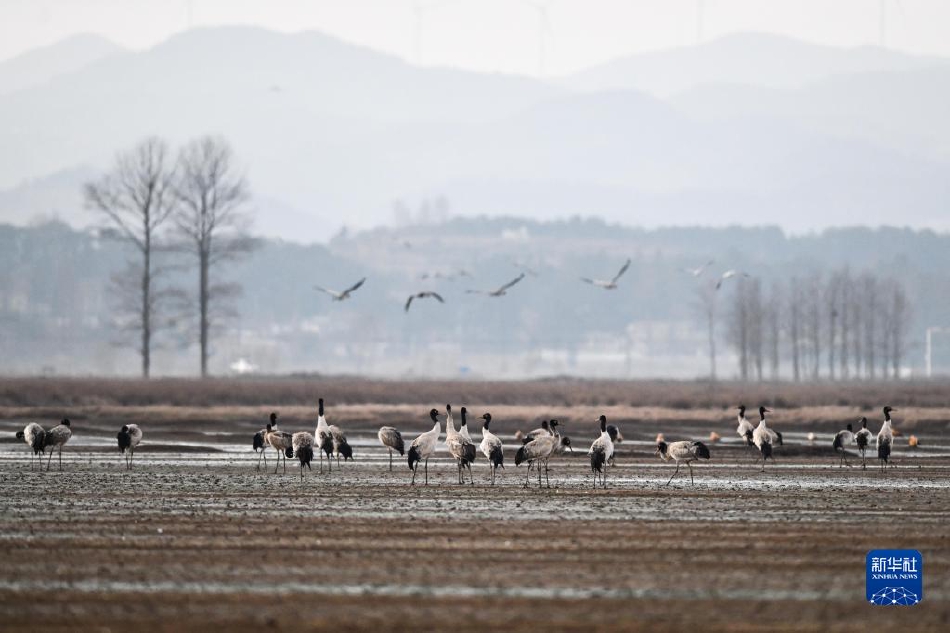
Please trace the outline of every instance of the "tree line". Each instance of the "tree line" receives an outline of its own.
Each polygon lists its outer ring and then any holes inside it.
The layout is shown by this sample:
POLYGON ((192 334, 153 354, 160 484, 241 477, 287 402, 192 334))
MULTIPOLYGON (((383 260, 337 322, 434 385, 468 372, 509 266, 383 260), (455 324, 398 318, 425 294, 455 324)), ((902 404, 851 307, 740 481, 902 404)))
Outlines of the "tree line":
POLYGON ((105 222, 101 234, 130 244, 134 257, 112 278, 113 316, 121 334, 117 343, 134 347, 141 357, 142 376, 148 377, 157 334, 173 330, 183 341, 198 343, 201 376, 207 376, 211 341, 228 317, 234 314, 232 299, 240 292, 240 285, 219 279, 220 264, 250 253, 256 245, 248 233, 251 218, 249 209, 250 189, 245 176, 236 168, 233 153, 226 141, 218 137, 206 136, 187 142, 174 157, 168 143, 157 137, 147 138, 131 149, 118 154, 110 171, 83 186, 86 205, 100 213, 105 222), (197 273, 196 293, 192 294, 165 281, 168 271, 182 267, 194 268, 197 273))
POLYGON ((726 315, 726 341, 738 357, 739 375, 742 380, 777 380, 783 377, 783 367, 790 368, 792 381, 808 380, 899 379, 901 367, 908 351, 908 335, 911 324, 911 307, 905 287, 899 280, 881 277, 869 272, 855 273, 843 267, 827 275, 815 273, 770 283, 767 292, 758 278, 741 278, 734 287, 726 315))

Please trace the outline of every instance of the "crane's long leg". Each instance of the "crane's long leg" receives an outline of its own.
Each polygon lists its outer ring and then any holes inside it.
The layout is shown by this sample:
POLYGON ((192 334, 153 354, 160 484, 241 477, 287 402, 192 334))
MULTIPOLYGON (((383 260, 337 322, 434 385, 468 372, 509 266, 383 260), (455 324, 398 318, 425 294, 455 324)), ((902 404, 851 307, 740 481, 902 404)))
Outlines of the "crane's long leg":
POLYGON ((61 445, 60 444, 58 453, 59 463, 59 470, 62 471, 62 453, 63 445, 61 445))
POLYGON ((427 470, 428 458, 426 458, 424 467, 425 473, 425 483, 426 487, 428 485, 427 476, 427 470))
POLYGON ((550 488, 549 477, 548 475, 549 469, 547 465, 547 461, 545 461, 545 477, 546 485, 549 489, 550 488))
POLYGON ((667 485, 667 487, 678 472, 679 464, 677 461, 676 466, 676 468, 673 474, 668 481, 666 485, 667 485))
POLYGON ((392 450, 390 447, 389 452, 389 468, 390 472, 392 472, 393 466, 393 457, 392 450))
POLYGON ((687 465, 689 469, 691 480, 691 485, 693 485, 694 484, 693 473, 692 471, 690 462, 687 462, 687 465))
POLYGON ((412 470, 412 476, 411 480, 410 485, 414 485, 414 482, 417 470, 418 465, 418 461, 414 466, 412 470))
POLYGON ((55 449, 51 448, 51 451, 48 457, 47 469, 45 470, 49 471, 50 467, 51 460, 52 454, 53 453, 55 449))

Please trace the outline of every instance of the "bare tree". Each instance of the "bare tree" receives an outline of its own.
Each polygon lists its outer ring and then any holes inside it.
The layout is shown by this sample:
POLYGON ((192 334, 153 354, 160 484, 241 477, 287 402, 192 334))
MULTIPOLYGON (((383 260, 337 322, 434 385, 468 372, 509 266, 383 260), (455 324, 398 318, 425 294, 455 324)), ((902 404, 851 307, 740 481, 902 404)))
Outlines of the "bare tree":
POLYGON ((749 351, 756 374, 756 379, 761 382, 763 378, 765 316, 761 288, 761 282, 758 278, 749 281, 749 289, 747 295, 748 305, 747 316, 749 320, 749 335, 748 339, 749 351))
POLYGON ((890 331, 887 338, 890 344, 890 355, 892 367, 892 378, 896 380, 900 378, 901 363, 907 351, 907 334, 910 323, 910 305, 903 286, 900 282, 894 281, 890 284, 890 331))
POLYGON ((841 379, 845 380, 849 379, 849 349, 851 342, 853 320, 850 313, 851 309, 851 298, 854 292, 852 286, 853 281, 847 267, 838 274, 839 294, 837 304, 839 308, 839 316, 838 321, 840 329, 839 366, 841 379))
POLYGON ((742 381, 747 381, 749 376, 749 364, 750 320, 749 314, 750 308, 748 285, 745 279, 740 278, 735 288, 728 317, 729 323, 728 340, 735 349, 739 357, 739 363, 740 377, 742 381))
POLYGON ((175 209, 171 186, 173 171, 168 164, 166 142, 152 136, 144 140, 131 150, 117 156, 112 171, 97 181, 84 184, 85 205, 105 215, 111 234, 131 245, 137 253, 138 261, 131 262, 126 273, 113 277, 114 295, 118 300, 119 309, 116 315, 124 331, 132 333, 134 342, 128 341, 138 348, 142 363, 142 375, 147 378, 150 374, 153 335, 165 325, 159 318, 161 300, 165 293, 156 288, 156 278, 159 272, 154 260, 159 229, 175 209))
POLYGON ((717 291, 714 282, 702 280, 697 286, 697 290, 698 304, 707 326, 708 345, 710 365, 710 380, 716 380, 716 359, 715 326, 717 291))
POLYGON ((841 285, 840 273, 831 276, 825 288, 826 301, 828 306, 827 313, 829 319, 828 326, 828 351, 827 355, 828 365, 828 375, 831 380, 835 380, 835 367, 836 337, 838 330, 839 306, 841 285))
POLYGON ((766 329, 766 344, 768 348, 770 369, 770 379, 774 381, 779 379, 780 365, 780 355, 781 333, 782 288, 777 282, 773 282, 770 289, 770 297, 765 309, 766 329))
POLYGON ((793 378, 795 382, 800 382, 801 378, 801 354, 802 310, 802 288, 801 281, 797 278, 793 277, 790 283, 790 295, 788 315, 789 344, 791 349, 792 359, 793 378))
POLYGON ((179 206, 174 218, 179 232, 196 258, 199 273, 198 288, 198 330, 201 376, 208 376, 209 347, 211 336, 223 320, 234 315, 229 302, 240 290, 240 285, 233 283, 212 283, 212 275, 218 263, 246 255, 254 248, 254 241, 246 234, 250 219, 245 207, 250 197, 247 181, 232 165, 232 152, 225 140, 214 137, 204 137, 191 142, 181 151, 174 191, 179 206))

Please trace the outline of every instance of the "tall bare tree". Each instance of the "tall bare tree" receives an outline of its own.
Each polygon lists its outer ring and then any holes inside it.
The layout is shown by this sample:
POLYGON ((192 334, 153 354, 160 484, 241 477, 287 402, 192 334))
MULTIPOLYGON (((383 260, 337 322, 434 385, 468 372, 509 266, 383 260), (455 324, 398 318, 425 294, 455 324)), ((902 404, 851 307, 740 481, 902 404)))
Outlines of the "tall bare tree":
POLYGON ((771 286, 769 300, 765 308, 766 329, 765 327, 766 343, 768 349, 770 370, 770 379, 774 381, 779 379, 780 371, 781 316, 782 306, 782 289, 778 282, 773 282, 771 286))
POLYGON ((96 181, 84 184, 84 195, 87 206, 98 211, 106 218, 111 234, 131 245, 137 253, 138 261, 131 262, 126 273, 112 277, 120 310, 118 316, 126 322, 124 329, 134 334, 134 343, 141 357, 143 378, 150 376, 153 335, 165 325, 159 318, 160 304, 164 293, 156 288, 156 278, 159 272, 154 258, 159 230, 175 209, 171 186, 174 175, 168 159, 167 143, 153 136, 144 140, 132 149, 117 156, 112 171, 96 181))
POLYGON ((717 377, 716 368, 716 352, 715 329, 717 293, 714 281, 700 280, 697 286, 698 305, 707 327, 708 347, 710 366, 710 379, 714 381, 717 377))
POLYGON ((180 153, 174 189, 178 207, 174 217, 179 232, 195 257, 199 272, 198 289, 198 333, 200 352, 200 368, 202 377, 207 376, 211 337, 223 320, 234 313, 228 301, 241 290, 237 283, 212 282, 212 276, 218 263, 246 255, 254 248, 254 241, 247 233, 250 221, 247 206, 250 196, 247 180, 234 168, 232 151, 224 139, 208 136, 191 141, 180 153))
POLYGON ((802 301, 802 285, 800 279, 793 277, 789 285, 789 297, 788 319, 789 343, 792 359, 793 380, 800 383, 802 370, 801 349, 802 323, 803 318, 802 301))

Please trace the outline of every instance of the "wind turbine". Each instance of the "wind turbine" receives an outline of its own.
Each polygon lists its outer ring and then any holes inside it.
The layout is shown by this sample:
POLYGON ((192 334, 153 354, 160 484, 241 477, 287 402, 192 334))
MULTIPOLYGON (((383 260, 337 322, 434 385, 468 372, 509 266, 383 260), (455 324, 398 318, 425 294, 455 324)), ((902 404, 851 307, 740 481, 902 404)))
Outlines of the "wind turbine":
POLYGON ((547 0, 539 2, 532 0, 522 0, 522 2, 536 10, 538 17, 538 73, 539 77, 545 76, 547 49, 547 37, 554 36, 548 11, 550 6, 554 0, 547 0))

